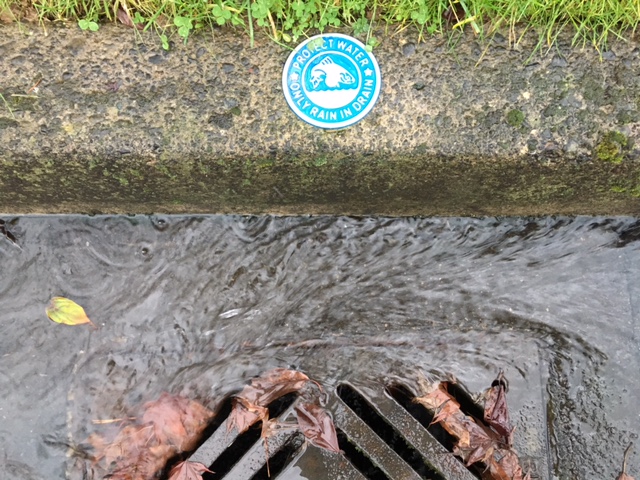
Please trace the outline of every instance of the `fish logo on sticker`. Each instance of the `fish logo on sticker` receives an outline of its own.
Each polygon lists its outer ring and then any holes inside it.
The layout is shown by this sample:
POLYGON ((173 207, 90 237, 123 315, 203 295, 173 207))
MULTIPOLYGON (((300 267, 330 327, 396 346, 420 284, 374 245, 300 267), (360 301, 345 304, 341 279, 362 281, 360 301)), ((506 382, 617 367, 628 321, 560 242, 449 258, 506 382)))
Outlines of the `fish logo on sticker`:
POLYGON ((355 75, 351 73, 343 66, 337 63, 327 54, 316 66, 309 70, 308 84, 310 84, 313 90, 325 90, 329 89, 333 90, 347 88, 357 88, 355 75))
POLYGON ((361 42, 351 37, 341 34, 322 34, 308 39, 297 47, 288 58, 283 71, 282 85, 286 100, 290 107, 297 116, 309 124, 326 129, 338 129, 350 126, 363 119, 373 108, 379 96, 381 84, 381 76, 377 61, 361 42))

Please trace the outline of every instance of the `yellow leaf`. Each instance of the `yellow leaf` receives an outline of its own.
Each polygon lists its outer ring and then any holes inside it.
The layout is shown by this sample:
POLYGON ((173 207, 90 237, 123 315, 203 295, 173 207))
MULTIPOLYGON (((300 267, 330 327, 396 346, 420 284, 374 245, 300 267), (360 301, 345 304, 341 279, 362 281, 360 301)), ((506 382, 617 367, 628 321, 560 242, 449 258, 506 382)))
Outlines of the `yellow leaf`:
POLYGON ((95 327, 95 326, 87 316, 83 308, 72 300, 62 297, 53 297, 46 309, 47 316, 54 322, 69 325, 78 325, 88 323, 95 327))

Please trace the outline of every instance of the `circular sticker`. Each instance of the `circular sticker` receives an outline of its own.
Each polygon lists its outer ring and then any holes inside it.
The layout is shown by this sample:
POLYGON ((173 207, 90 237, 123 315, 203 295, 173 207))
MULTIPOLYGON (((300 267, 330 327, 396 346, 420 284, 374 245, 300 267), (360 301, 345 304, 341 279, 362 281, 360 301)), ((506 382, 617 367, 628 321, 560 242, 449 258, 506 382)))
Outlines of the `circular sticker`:
POLYGON ((282 82, 284 94, 290 107, 297 116, 309 124, 326 129, 338 129, 350 126, 361 120, 371 111, 379 96, 381 85, 381 76, 378 64, 375 58, 360 41, 346 35, 332 33, 313 36, 297 46, 287 59, 283 72, 282 82))

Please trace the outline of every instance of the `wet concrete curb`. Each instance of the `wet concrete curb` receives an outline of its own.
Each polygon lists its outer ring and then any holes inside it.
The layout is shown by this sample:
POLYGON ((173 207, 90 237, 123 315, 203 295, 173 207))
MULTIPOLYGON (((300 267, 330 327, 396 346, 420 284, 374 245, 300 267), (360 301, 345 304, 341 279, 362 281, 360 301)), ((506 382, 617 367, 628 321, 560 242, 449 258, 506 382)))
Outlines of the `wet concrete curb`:
POLYGON ((263 37, 251 49, 247 36, 219 30, 190 39, 187 46, 178 41, 166 53, 155 34, 136 35, 128 28, 104 25, 98 33, 80 31, 77 26, 60 24, 44 30, 37 26, 0 26, 0 135, 0 212, 25 213, 41 212, 136 213, 158 212, 319 213, 410 215, 640 214, 640 50, 636 42, 616 43, 601 57, 591 48, 570 48, 569 39, 560 39, 557 48, 545 55, 531 55, 537 39, 525 40, 515 49, 499 34, 490 45, 482 45, 469 35, 452 47, 442 37, 417 44, 414 35, 387 37, 375 51, 384 79, 379 103, 365 120, 342 132, 325 132, 300 122, 288 108, 281 91, 281 70, 289 51, 263 37), (42 77, 37 90, 28 91, 42 77))

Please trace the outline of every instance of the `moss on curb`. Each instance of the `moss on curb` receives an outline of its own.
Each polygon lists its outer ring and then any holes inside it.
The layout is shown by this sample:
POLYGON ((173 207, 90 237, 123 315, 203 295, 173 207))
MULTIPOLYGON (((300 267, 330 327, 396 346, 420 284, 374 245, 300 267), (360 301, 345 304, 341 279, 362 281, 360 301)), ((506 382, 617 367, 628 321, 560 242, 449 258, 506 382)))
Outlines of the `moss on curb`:
POLYGON ((368 156, 357 158, 297 155, 289 157, 242 158, 219 160, 192 158, 154 162, 147 159, 61 159, 45 158, 27 163, 0 160, 0 186, 3 192, 2 210, 20 212, 75 212, 98 213, 162 212, 166 213, 201 212, 344 213, 350 214, 421 215, 479 215, 565 213, 632 213, 640 206, 638 199, 614 191, 613 185, 626 185, 625 178, 640 178, 640 167, 619 165, 612 171, 606 162, 539 164, 528 161, 496 162, 491 159, 446 160, 422 156, 404 155, 389 159, 368 156))
POLYGON ((595 155, 598 160, 619 164, 624 160, 624 152, 629 148, 629 139, 621 133, 617 131, 610 131, 605 133, 601 140, 595 147, 595 155))
POLYGON ((517 128, 521 127, 524 122, 525 118, 524 114, 521 110, 513 109, 508 112, 506 117, 509 124, 510 125, 517 128))

